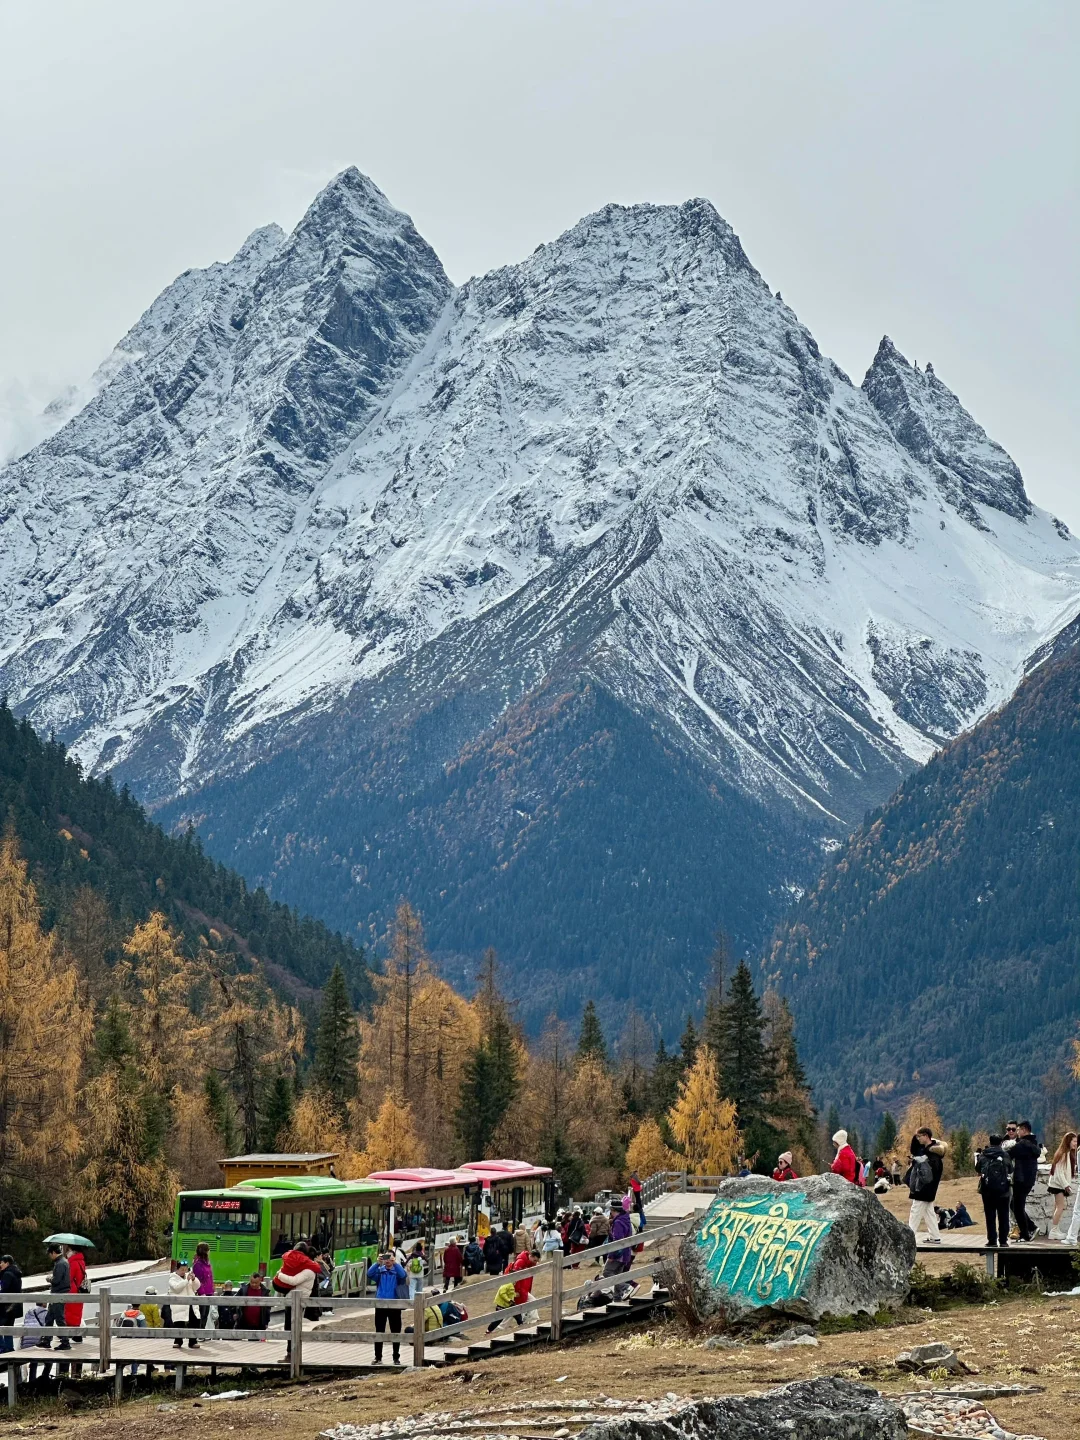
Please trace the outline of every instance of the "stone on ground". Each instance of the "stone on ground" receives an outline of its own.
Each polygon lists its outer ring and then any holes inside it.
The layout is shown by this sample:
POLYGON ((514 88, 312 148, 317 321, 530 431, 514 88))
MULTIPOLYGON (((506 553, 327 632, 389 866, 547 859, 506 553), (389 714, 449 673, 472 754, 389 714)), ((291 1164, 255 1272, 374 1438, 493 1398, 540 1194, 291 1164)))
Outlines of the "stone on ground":
POLYGON ((826 1315, 840 1317, 898 1307, 906 1295, 916 1250, 914 1235, 870 1193, 830 1173, 782 1183, 758 1176, 722 1181, 712 1204, 682 1244, 680 1254, 684 1275, 701 1318, 720 1314, 734 1323, 777 1312, 816 1322, 826 1315))
POLYGON ((577 1440, 791 1440, 794 1435, 800 1440, 902 1440, 909 1432, 901 1411, 874 1390, 833 1377, 788 1384, 758 1396, 730 1397, 695 1401, 664 1419, 625 1418, 589 1426, 577 1440))

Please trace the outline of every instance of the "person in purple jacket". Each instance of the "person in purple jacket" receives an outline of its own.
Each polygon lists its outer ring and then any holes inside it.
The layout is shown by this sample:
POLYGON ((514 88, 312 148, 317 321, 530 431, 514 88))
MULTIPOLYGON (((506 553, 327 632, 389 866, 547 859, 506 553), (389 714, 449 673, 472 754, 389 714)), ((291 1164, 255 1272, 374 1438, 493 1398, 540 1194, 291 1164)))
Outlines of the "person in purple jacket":
MULTIPOLYGON (((191 1270, 198 1284, 197 1295, 213 1297, 215 1291, 212 1267, 209 1257, 209 1246, 207 1242, 201 1242, 196 1247, 196 1257, 191 1270)), ((211 1308, 208 1303, 196 1308, 193 1304, 190 1308, 189 1328, 205 1328, 211 1308)))
MULTIPOLYGON (((612 1201, 612 1221, 609 1239, 613 1241, 630 1238, 635 1233, 630 1213, 631 1198, 627 1196, 620 1200, 612 1201)), ((609 1253, 602 1276, 607 1278, 630 1270, 634 1251, 628 1246, 624 1249, 609 1253)), ((614 1292, 616 1300, 621 1300, 635 1288, 636 1284, 631 1283, 616 1286, 614 1292)))

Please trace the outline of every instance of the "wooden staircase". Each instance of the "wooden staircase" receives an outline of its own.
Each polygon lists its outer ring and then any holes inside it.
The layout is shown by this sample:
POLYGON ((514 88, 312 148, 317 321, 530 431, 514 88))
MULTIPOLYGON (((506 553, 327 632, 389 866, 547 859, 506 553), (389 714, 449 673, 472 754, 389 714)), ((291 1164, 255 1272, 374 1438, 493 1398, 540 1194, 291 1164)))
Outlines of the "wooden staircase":
MULTIPOLYGON (((581 1311, 562 1316, 562 1340, 567 1341, 601 1328, 637 1319, 670 1302, 670 1294, 666 1289, 654 1286, 648 1293, 589 1307, 581 1311)), ((436 1363, 450 1363, 479 1360, 521 1349, 550 1340, 551 1322, 544 1321, 532 1326, 517 1326, 512 1330, 499 1330, 483 1339, 459 1345, 447 1344, 442 1346, 436 1363)))

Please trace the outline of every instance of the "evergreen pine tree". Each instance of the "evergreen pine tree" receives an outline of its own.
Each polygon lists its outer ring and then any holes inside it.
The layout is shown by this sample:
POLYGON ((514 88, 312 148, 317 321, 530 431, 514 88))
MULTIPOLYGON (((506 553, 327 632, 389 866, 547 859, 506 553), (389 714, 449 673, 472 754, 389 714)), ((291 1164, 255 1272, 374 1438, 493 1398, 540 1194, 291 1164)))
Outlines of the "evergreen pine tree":
POLYGON ((330 1099, 341 1115, 346 1113, 348 1102, 355 1095, 357 1079, 356 1070, 358 1050, 355 1024, 346 977, 341 965, 336 963, 324 989, 315 1042, 315 1053, 311 1079, 313 1084, 330 1099))
POLYGON ((540 1163, 551 1168, 554 1179, 563 1197, 568 1199, 580 1193, 585 1176, 584 1162, 572 1147, 561 1123, 557 1123, 546 1130, 540 1142, 539 1153, 540 1163))
POLYGON ((773 1078, 774 1062, 765 1045, 765 1020, 748 965, 742 960, 731 979, 727 1002, 721 1007, 718 1036, 722 1045, 718 1058, 721 1093, 733 1101, 744 1130, 765 1115, 767 1097, 773 1078))
POLYGON ((455 1115, 455 1125, 469 1158, 475 1160, 486 1158, 495 1134, 518 1094, 521 1082, 519 1055, 513 1027, 497 983, 497 961, 495 951, 491 948, 484 955, 477 999, 482 1028, 480 1042, 465 1062, 455 1115))
POLYGON ((679 1055, 680 1064, 684 1075, 695 1065, 699 1041, 697 1033, 692 1016, 688 1015, 685 1027, 680 1040, 679 1055))
POLYGON ((834 1103, 829 1106, 826 1119, 826 1128, 830 1142, 832 1135, 836 1133, 840 1128, 840 1118, 837 1106, 834 1103))
POLYGON ((649 1111, 658 1120, 665 1115, 674 1103, 678 1092, 678 1085, 683 1073, 683 1066, 678 1052, 672 1053, 668 1051, 662 1037, 656 1051, 649 1079, 649 1111))
POLYGON ((277 1150, 281 1138, 292 1124, 294 1102, 293 1089, 287 1077, 278 1071, 272 1081, 264 1100, 261 1117, 261 1145, 264 1151, 272 1153, 277 1150))
POLYGON ((583 1012, 577 1050, 578 1058, 593 1057, 603 1065, 607 1066, 608 1060, 607 1046, 593 999, 589 999, 583 1012))
POLYGON ((227 1155, 232 1155, 235 1151, 237 1139, 233 1109, 229 1095, 218 1074, 214 1069, 207 1072, 204 1084, 204 1099, 210 1122, 227 1155))
POLYGON ((874 1145, 875 1156, 884 1157, 892 1151, 896 1143, 898 1131, 896 1121, 890 1112, 885 1112, 878 1130, 874 1145))

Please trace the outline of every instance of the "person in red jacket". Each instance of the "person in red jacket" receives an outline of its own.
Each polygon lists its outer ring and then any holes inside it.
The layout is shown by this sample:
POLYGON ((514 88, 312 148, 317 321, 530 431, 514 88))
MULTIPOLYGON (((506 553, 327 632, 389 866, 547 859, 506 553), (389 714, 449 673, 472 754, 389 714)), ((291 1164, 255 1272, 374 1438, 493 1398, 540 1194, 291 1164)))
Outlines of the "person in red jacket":
POLYGON ((857 1184, 860 1173, 859 1163, 852 1148, 849 1144, 847 1130, 839 1130, 833 1135, 832 1140, 837 1147, 837 1154, 831 1166, 831 1171, 841 1176, 852 1184, 857 1184))
POLYGON ((462 1247, 463 1237, 458 1236, 444 1248, 442 1259, 444 1282, 443 1294, 463 1283, 463 1251, 462 1247))
POLYGON ((794 1180, 798 1178, 792 1167, 792 1152, 783 1152, 778 1158, 777 1166, 772 1173, 773 1180, 780 1182, 794 1180))
MULTIPOLYGON (((509 1274, 534 1267, 539 1263, 539 1256, 524 1249, 516 1255, 505 1273, 509 1274)), ((533 1276, 531 1275, 514 1282, 515 1298, 515 1305, 525 1304, 530 1299, 533 1276)))
POLYGON ((296 1291, 307 1297, 314 1293, 314 1288, 322 1274, 322 1268, 314 1258, 310 1247, 304 1242, 300 1242, 282 1257, 280 1271, 273 1277, 272 1286, 276 1293, 287 1296, 296 1291))
MULTIPOLYGON (((70 1289, 73 1294, 81 1292, 86 1280, 87 1270, 85 1256, 80 1250, 70 1249, 67 1253, 70 1275, 70 1289)), ((64 1325, 69 1326, 81 1326, 83 1315, 83 1303, 74 1303, 64 1305, 64 1325)), ((82 1343, 83 1336, 71 1336, 72 1343, 82 1343)))

